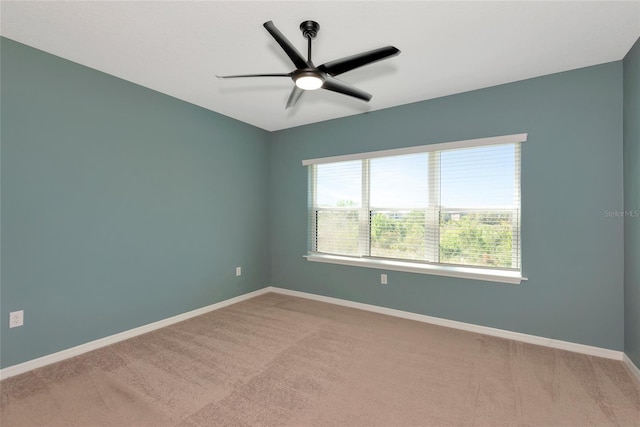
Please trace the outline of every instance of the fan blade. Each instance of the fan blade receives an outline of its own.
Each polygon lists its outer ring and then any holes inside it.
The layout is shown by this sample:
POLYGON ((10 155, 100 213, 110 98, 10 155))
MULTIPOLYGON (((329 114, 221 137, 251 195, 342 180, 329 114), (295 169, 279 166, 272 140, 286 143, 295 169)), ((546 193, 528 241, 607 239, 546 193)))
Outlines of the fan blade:
POLYGON ((278 73, 274 73, 270 74, 259 74, 237 75, 232 75, 222 76, 216 75, 217 78, 223 78, 221 79, 231 78, 235 78, 256 77, 291 77, 291 75, 290 74, 278 73))
POLYGON ((326 76, 326 79, 322 88, 328 90, 336 92, 357 98, 368 102, 372 97, 372 95, 367 93, 331 76, 326 76))
POLYGON ((285 109, 287 109, 294 106, 304 91, 304 90, 299 88, 299 87, 294 85, 294 86, 290 95, 287 102, 285 109))
POLYGON ((399 54, 400 50, 392 46, 385 47, 354 55, 326 63, 319 66, 318 69, 332 76, 335 76, 362 66, 399 54))
POLYGON ((272 21, 265 22, 263 25, 272 36, 282 48, 292 61, 295 66, 299 69, 310 68, 310 66, 304 58, 298 51, 290 42, 275 26, 272 21))

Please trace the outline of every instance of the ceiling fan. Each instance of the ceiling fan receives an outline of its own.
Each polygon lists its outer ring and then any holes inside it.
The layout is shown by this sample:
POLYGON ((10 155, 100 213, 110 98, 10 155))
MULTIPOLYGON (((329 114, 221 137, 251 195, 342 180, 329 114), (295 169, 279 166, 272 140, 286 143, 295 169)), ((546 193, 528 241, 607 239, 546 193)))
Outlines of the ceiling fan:
POLYGON ((316 37, 320 27, 318 22, 308 20, 300 23, 300 29, 308 44, 308 55, 306 60, 291 43, 276 27, 271 20, 263 24, 263 25, 285 52, 297 68, 289 73, 281 73, 215 76, 219 78, 274 77, 290 77, 295 84, 286 104, 286 109, 294 106, 302 94, 306 90, 324 89, 350 96, 367 102, 371 99, 372 95, 334 77, 335 76, 377 61, 400 54, 400 50, 392 46, 387 46, 325 63, 316 67, 312 61, 311 56, 312 39, 316 37))

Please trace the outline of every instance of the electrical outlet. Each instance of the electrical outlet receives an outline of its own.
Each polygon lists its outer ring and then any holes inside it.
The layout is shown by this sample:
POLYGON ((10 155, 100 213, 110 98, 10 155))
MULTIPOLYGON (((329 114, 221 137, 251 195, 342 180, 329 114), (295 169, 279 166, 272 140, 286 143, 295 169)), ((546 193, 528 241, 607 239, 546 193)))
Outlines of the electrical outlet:
POLYGON ((387 274, 381 274, 381 284, 385 284, 389 283, 387 281, 387 274))
POLYGON ((21 310, 20 311, 10 312, 9 317, 9 328, 13 328, 18 327, 23 325, 24 321, 24 312, 25 311, 21 310))
POLYGON ((237 267, 236 268, 236 276, 241 276, 241 267, 239 266, 237 267))

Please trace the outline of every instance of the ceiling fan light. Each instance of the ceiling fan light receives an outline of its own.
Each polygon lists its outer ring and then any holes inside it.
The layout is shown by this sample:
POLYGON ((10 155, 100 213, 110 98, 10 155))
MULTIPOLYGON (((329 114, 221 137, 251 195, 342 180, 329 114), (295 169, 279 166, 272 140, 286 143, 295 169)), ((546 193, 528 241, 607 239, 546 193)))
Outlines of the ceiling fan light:
POLYGON ((295 83, 298 88, 305 90, 315 90, 321 88, 324 83, 323 79, 315 75, 311 74, 309 75, 303 75, 296 78, 295 83))

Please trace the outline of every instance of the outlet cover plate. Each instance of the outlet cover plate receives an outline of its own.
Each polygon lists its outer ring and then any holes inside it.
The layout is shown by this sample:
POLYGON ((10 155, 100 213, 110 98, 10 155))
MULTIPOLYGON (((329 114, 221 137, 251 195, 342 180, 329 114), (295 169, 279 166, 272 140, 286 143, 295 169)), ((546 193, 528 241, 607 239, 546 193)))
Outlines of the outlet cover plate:
POLYGON ((9 317, 9 328, 13 328, 21 326, 24 324, 24 312, 25 311, 21 310, 20 311, 10 312, 9 317))

